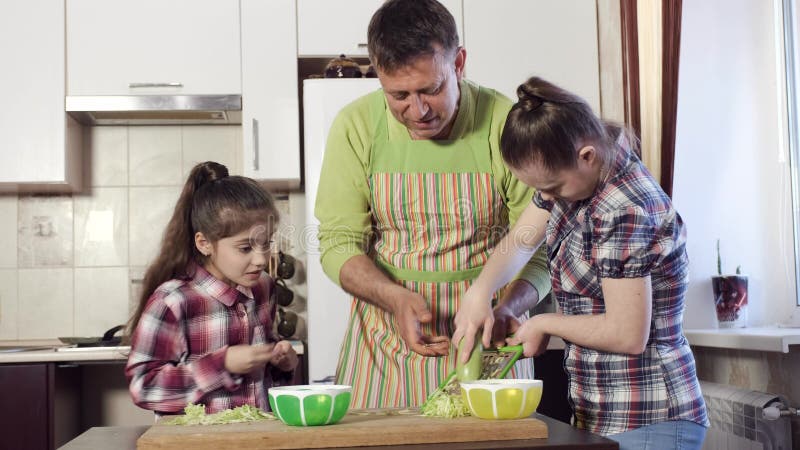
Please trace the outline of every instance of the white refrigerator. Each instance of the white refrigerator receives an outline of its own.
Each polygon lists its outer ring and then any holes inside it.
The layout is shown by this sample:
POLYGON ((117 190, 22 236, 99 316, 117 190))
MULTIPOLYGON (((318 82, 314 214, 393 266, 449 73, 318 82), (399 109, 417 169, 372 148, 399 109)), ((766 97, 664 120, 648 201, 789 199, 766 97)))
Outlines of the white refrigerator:
POLYGON ((336 115, 342 107, 363 95, 378 89, 380 85, 376 78, 363 79, 306 79, 303 83, 304 133, 306 209, 306 230, 304 234, 307 247, 307 354, 309 383, 314 384, 334 382, 337 362, 350 311, 350 296, 324 274, 320 262, 319 242, 317 236, 319 222, 314 215, 314 210, 321 166, 329 129, 336 115))

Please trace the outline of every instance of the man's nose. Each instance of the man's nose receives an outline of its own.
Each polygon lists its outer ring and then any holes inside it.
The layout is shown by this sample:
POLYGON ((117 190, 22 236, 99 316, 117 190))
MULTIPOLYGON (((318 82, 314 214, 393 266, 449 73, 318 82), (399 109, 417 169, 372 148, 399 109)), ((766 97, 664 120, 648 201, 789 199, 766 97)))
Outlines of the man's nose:
POLYGON ((429 110, 429 106, 427 103, 421 96, 416 95, 410 97, 410 109, 412 116, 411 118, 414 120, 420 120, 424 118, 427 114, 429 110))

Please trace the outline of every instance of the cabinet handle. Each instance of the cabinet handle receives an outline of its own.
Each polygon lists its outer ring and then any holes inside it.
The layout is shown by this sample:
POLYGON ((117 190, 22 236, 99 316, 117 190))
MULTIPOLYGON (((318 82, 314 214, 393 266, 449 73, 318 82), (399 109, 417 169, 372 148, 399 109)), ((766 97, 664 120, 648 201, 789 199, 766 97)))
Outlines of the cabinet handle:
POLYGON ((320 379, 314 380, 312 380, 312 383, 316 383, 329 384, 333 382, 335 382, 335 375, 329 375, 325 377, 320 379))
POLYGON ((178 88, 183 87, 183 84, 179 82, 165 82, 167 83, 161 82, 162 83, 154 82, 133 82, 129 84, 129 88, 146 88, 169 87, 174 87, 178 88))
POLYGON ((258 120, 254 118, 252 120, 252 127, 253 149, 254 154, 253 161, 253 167, 254 171, 259 171, 259 135, 258 120))
POLYGON ((368 44, 366 43, 358 43, 357 46, 359 48, 367 48, 368 46, 368 44))

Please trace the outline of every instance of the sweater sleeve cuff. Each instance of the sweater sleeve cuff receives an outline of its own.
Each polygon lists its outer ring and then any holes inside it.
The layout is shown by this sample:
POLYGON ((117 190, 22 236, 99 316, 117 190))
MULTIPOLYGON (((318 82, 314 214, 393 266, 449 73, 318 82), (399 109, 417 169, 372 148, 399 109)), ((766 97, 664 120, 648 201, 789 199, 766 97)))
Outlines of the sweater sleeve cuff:
POLYGON ((528 281, 537 291, 539 300, 543 299, 551 290, 551 283, 549 269, 544 252, 540 249, 535 255, 521 270, 516 277, 516 279, 522 279, 528 281))
POLYGON ((346 251, 339 249, 325 253, 321 262, 324 271, 328 277, 341 287, 340 272, 342 267, 351 257, 364 254, 362 251, 346 251))

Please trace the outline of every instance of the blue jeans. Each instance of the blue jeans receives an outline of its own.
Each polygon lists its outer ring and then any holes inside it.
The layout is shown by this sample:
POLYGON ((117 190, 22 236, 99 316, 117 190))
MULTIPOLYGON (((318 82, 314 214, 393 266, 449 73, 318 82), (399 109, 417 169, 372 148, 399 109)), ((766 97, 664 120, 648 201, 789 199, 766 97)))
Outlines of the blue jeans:
POLYGON ((619 450, 697 450, 701 448, 707 431, 705 427, 694 422, 683 420, 671 421, 657 423, 626 432, 606 436, 607 438, 619 442, 619 450))

